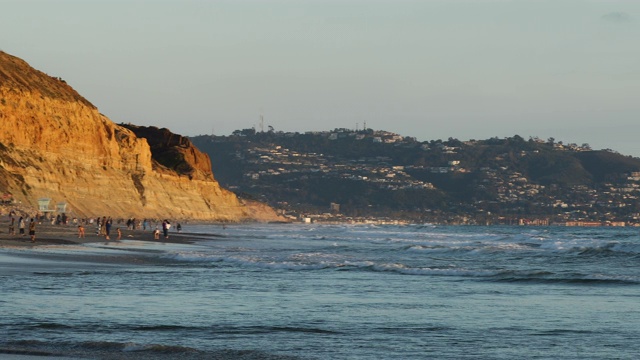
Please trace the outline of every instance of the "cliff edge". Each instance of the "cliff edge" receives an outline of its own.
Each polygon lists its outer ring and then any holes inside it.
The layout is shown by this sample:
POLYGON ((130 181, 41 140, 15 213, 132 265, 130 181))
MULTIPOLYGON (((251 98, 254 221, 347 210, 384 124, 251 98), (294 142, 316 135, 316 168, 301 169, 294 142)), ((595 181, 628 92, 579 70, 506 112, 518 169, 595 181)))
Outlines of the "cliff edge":
POLYGON ((11 194, 16 202, 36 208, 40 198, 51 198, 49 209, 55 210, 55 204, 66 203, 68 212, 81 217, 104 216, 120 217, 179 218, 206 221, 250 221, 259 218, 273 220, 280 219, 271 208, 258 216, 241 203, 235 194, 221 187, 212 175, 209 157, 193 146, 189 140, 166 129, 118 125, 100 113, 97 108, 81 96, 62 79, 52 77, 29 66, 25 61, 0 51, 0 192, 11 194))

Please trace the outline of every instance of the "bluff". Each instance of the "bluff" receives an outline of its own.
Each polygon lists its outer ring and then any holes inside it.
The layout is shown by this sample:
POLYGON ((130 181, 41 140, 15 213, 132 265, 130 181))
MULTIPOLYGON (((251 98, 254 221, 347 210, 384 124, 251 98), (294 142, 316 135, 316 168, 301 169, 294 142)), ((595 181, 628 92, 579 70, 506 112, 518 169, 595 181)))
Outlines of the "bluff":
POLYGON ((221 187, 213 176, 209 157, 194 147, 188 139, 172 133, 166 129, 148 128, 116 124, 101 113, 62 79, 53 77, 35 69, 19 58, 0 51, 0 192, 12 194, 15 200, 26 206, 37 208, 39 198, 50 198, 52 206, 63 201, 75 216, 145 217, 154 218, 179 218, 206 221, 249 221, 257 218, 269 220, 278 218, 271 209, 262 207, 259 214, 255 212, 255 206, 247 206, 231 192, 221 187))

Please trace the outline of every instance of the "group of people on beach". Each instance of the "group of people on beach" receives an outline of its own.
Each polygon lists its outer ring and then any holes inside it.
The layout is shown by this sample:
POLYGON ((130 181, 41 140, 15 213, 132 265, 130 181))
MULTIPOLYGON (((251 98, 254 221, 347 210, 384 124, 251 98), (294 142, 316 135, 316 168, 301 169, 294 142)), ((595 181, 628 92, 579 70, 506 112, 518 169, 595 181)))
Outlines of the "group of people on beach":
MULTIPOLYGON (((99 217, 95 219, 96 227, 96 235, 104 236, 106 240, 110 240, 111 229, 113 224, 113 219, 110 217, 105 217, 99 218, 99 217)), ((133 218, 131 218, 126 221, 127 230, 136 230, 142 228, 143 232, 151 228, 147 219, 141 221, 137 221, 133 218)), ((171 227, 170 221, 165 219, 161 225, 162 232, 165 239, 169 239, 169 230, 171 227)), ((153 234, 155 240, 160 240, 160 227, 156 224, 153 234)), ((79 223, 78 228, 78 237, 85 237, 85 233, 83 225, 79 223)), ((122 236, 121 226, 116 228, 117 234, 117 241, 121 240, 122 236)), ((179 222, 176 228, 179 233, 183 229, 179 222)), ((94 218, 89 221, 94 223, 94 218)), ((120 220, 117 222, 121 222, 124 220, 120 220)))
MULTIPOLYGON (((9 215, 9 235, 15 235, 17 226, 20 236, 26 236, 27 229, 32 243, 35 241, 36 224, 38 220, 48 222, 48 218, 42 217, 39 219, 36 217, 30 217, 25 214, 16 219, 16 211, 11 211, 9 215)), ((102 217, 83 219, 78 219, 74 217, 72 222, 77 224, 78 234, 78 238, 85 238, 86 234, 85 227, 90 224, 95 224, 96 228, 96 235, 100 236, 104 236, 107 241, 111 240, 111 234, 114 221, 111 217, 104 216, 102 217)), ((154 240, 159 240, 161 235, 160 230, 165 239, 169 239, 169 231, 172 226, 169 220, 165 219, 160 226, 157 222, 153 231, 154 240)), ((146 218, 142 221, 131 218, 126 221, 127 230, 136 230, 141 228, 145 231, 153 229, 146 218)), ((68 217, 63 214, 52 218, 51 224, 60 225, 66 225, 70 222, 68 217)), ((116 229, 117 233, 116 242, 122 239, 122 230, 119 225, 116 229)), ((177 223, 176 229, 178 233, 182 230, 181 224, 177 223)), ((125 221, 121 219, 116 222, 121 223, 125 221)))
MULTIPOLYGON (((27 227, 27 222, 28 216, 22 214, 17 221, 19 231, 19 235, 25 236, 25 230, 27 227)), ((30 239, 33 244, 35 241, 36 222, 34 217, 31 217, 29 221, 28 227, 28 231, 30 239)), ((10 215, 9 232, 10 235, 15 235, 15 228, 16 222, 15 213, 11 211, 10 215)))
MULTIPOLYGON (((96 222, 96 235, 104 236, 106 240, 110 240, 111 229, 113 224, 113 219, 110 217, 103 216, 101 220, 98 216, 95 222, 96 222)), ((121 238, 121 232, 120 228, 117 228, 118 234, 118 242, 121 238)))
MULTIPOLYGON (((172 226, 169 220, 164 219, 162 223, 162 230, 164 238, 167 239, 169 238, 169 230, 172 226)), ((153 233, 154 235, 154 240, 159 240, 160 238, 160 230, 157 225, 156 226, 153 233)), ((182 227, 180 223, 178 223, 176 229, 178 233, 180 233, 182 229, 182 227)))

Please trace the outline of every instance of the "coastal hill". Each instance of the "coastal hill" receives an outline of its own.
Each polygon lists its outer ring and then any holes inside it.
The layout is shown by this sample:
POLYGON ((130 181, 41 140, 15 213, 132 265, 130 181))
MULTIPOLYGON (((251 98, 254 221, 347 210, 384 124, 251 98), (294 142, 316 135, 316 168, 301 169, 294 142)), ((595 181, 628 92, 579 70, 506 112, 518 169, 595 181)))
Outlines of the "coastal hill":
POLYGON ((612 150, 594 150, 587 144, 568 144, 551 139, 513 137, 463 141, 455 139, 423 141, 381 130, 365 129, 361 130, 339 129, 328 131, 298 133, 244 129, 227 136, 202 135, 190 138, 198 148, 212 155, 212 165, 218 179, 224 186, 246 197, 254 197, 286 211, 293 216, 312 216, 329 220, 352 219, 404 219, 414 222, 477 224, 536 224, 559 223, 640 225, 640 159, 620 154, 612 150))
POLYGON ((278 218, 273 210, 263 206, 243 203, 235 194, 221 187, 212 174, 209 156, 197 150, 187 138, 172 133, 166 129, 116 124, 101 113, 62 79, 50 76, 29 66, 25 61, 0 51, 0 190, 4 201, 10 200, 27 208, 38 209, 38 199, 50 199, 48 210, 55 210, 58 204, 66 204, 68 214, 81 217, 104 216, 121 217, 176 218, 206 221, 223 221, 274 220, 278 218))

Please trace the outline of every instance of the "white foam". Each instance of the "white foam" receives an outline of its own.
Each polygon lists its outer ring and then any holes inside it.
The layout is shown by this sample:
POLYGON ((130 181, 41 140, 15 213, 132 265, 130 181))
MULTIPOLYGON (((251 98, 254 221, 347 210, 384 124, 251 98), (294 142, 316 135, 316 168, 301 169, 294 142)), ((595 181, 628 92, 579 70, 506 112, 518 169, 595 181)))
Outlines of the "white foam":
POLYGON ((460 276, 483 277, 496 275, 499 271, 485 270, 474 270, 458 268, 434 268, 426 267, 414 268, 408 267, 402 264, 385 264, 374 266, 374 269, 378 271, 390 271, 408 275, 423 275, 446 276, 460 276))

